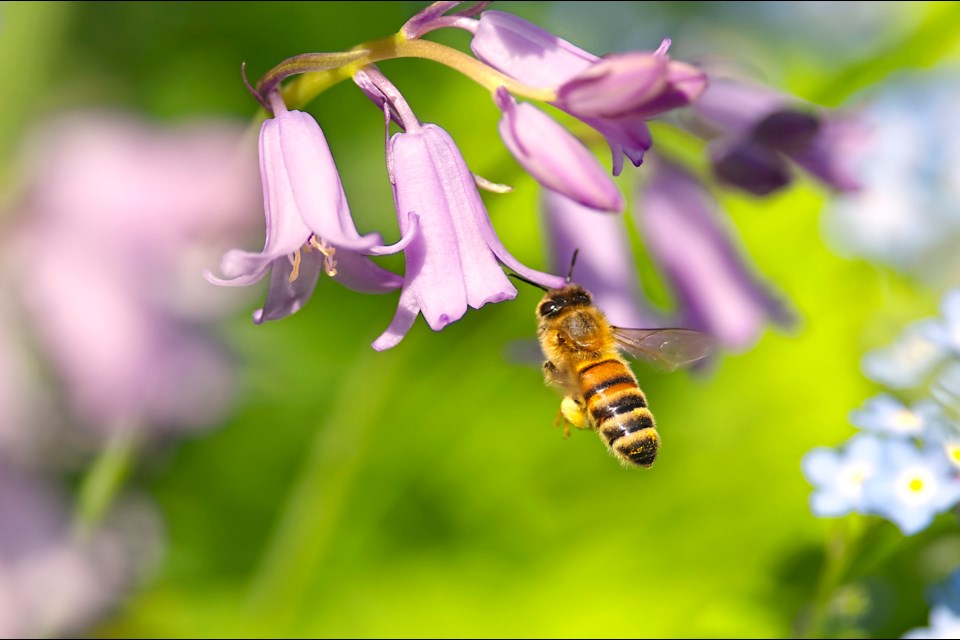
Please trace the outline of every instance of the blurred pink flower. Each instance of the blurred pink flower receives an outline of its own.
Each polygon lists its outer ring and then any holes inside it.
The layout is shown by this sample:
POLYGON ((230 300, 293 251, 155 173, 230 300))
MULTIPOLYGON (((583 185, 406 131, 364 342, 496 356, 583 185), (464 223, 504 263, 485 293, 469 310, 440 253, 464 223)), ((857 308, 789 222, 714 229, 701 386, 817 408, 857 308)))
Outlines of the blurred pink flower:
POLYGON ((769 321, 788 326, 793 318, 782 301, 756 276, 747 258, 737 246, 736 236, 720 214, 704 184, 684 169, 658 157, 634 213, 638 227, 651 256, 674 291, 682 316, 682 325, 709 333, 723 346, 732 350, 744 350, 756 343, 769 321))
POLYGON ((106 433, 124 427, 191 428, 213 422, 224 414, 231 386, 230 365, 224 350, 206 333, 206 324, 232 307, 229 293, 213 294, 199 273, 228 245, 239 242, 259 198, 257 172, 253 154, 242 152, 242 129, 220 122, 199 122, 174 128, 158 128, 119 116, 74 115, 52 123, 28 140, 24 194, 16 212, 14 233, 8 238, 22 295, 39 346, 65 388, 70 408, 82 421, 106 433))
POLYGON ((69 634, 89 625, 108 608, 116 604, 131 581, 156 557, 159 542, 157 522, 152 511, 143 511, 140 507, 122 509, 98 533, 82 539, 71 535, 68 505, 54 489, 37 478, 13 470, 0 461, 0 637, 48 637, 69 634))
POLYGON ((571 279, 590 291, 596 304, 607 316, 614 325, 631 328, 643 328, 664 326, 666 321, 653 312, 644 296, 634 257, 627 234, 626 222, 623 216, 600 212, 591 209, 553 191, 543 190, 541 197, 547 243, 550 250, 550 268, 557 273, 568 272, 574 251, 579 250, 578 259, 571 279))

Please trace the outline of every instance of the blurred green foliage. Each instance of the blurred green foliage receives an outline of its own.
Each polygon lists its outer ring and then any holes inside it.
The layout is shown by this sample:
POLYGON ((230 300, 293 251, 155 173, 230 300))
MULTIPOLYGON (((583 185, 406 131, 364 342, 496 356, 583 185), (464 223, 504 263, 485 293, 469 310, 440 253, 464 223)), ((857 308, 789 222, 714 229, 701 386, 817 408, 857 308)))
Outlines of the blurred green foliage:
MULTIPOLYGON (((506 363, 507 344, 533 336, 536 292, 523 290, 516 301, 469 312, 463 320, 434 335, 420 321, 399 347, 378 355, 368 346, 392 318, 397 296, 360 296, 324 279, 307 308, 289 319, 256 328, 245 311, 222 330, 235 349, 242 382, 233 416, 218 429, 143 456, 127 486, 154 496, 166 520, 167 550, 153 576, 94 634, 107 637, 264 635, 363 636, 788 636, 815 595, 831 523, 811 516, 799 458, 813 446, 838 444, 852 432, 846 414, 876 391, 858 369, 862 353, 891 339, 903 323, 935 311, 935 299, 912 284, 865 263, 837 258, 822 244, 818 213, 826 195, 805 184, 784 195, 760 202, 722 194, 747 251, 767 279, 792 303, 801 321, 790 334, 770 333, 749 353, 724 357, 704 375, 663 375, 637 368, 664 437, 661 457, 651 471, 622 470, 592 433, 574 433, 568 441, 551 425, 560 398, 543 384, 539 371, 506 363)), ((1 46, 7 99, 0 103, 0 150, 9 156, 21 128, 63 108, 126 107, 163 120, 216 115, 247 119, 256 108, 240 82, 240 62, 246 61, 252 78, 297 52, 339 50, 396 30, 422 3, 156 3, 4 4, 1 46)), ((478 174, 518 186, 512 195, 488 197, 491 214, 505 244, 525 263, 544 267, 534 188, 492 134, 498 113, 483 91, 452 72, 418 60, 382 64, 422 118, 447 127, 478 174)), ((927 619, 921 591, 960 550, 954 526, 944 519, 919 536, 906 540, 887 522, 872 531, 856 568, 869 578, 847 587, 838 619, 868 635, 898 634, 927 619)), ((396 231, 383 162, 382 119, 353 87, 342 84, 309 107, 327 133, 361 230, 382 229, 389 239, 396 231)), ((956 50, 957 5, 918 5, 925 17, 915 33, 842 68, 805 65, 803 51, 785 50, 780 74, 828 105, 904 66, 928 65, 956 50)), ((550 13, 544 6, 501 4, 537 21, 550 13)), ((679 22, 698 11, 698 3, 679 3, 671 11, 679 22)), ((455 33, 442 40, 464 46, 467 38, 455 33)))

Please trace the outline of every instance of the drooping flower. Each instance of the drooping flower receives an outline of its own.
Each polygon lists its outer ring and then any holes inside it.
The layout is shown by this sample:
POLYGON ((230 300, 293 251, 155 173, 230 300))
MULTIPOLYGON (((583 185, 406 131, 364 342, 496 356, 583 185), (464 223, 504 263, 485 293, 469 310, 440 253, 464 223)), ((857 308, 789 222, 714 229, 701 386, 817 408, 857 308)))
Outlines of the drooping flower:
POLYGON ((865 487, 865 496, 871 512, 879 514, 895 523, 905 534, 912 535, 929 526, 935 515, 945 511, 960 501, 960 479, 953 474, 953 469, 940 449, 936 447, 918 449, 912 442, 899 440, 887 440, 884 447, 881 471, 865 487))
POLYGON ((793 180, 788 158, 824 182, 840 192, 858 189, 859 184, 852 171, 851 151, 862 143, 863 133, 857 122, 802 103, 797 99, 760 85, 718 76, 711 76, 709 86, 691 106, 698 119, 693 129, 711 139, 709 151, 714 173, 719 180, 758 195, 766 195, 786 186, 793 180))
POLYGON ((528 103, 518 104, 502 86, 496 93, 496 103, 503 113, 499 128, 501 137, 511 153, 530 174, 544 186, 593 209, 618 212, 624 209, 624 200, 619 190, 590 151, 572 134, 543 112, 528 103))
POLYGON ((259 252, 232 250, 224 255, 221 265, 225 280, 206 273, 207 279, 216 284, 231 286, 246 286, 261 280, 269 270, 272 274, 266 304, 254 314, 255 323, 283 318, 299 310, 311 296, 321 269, 347 286, 365 293, 382 293, 398 288, 402 282, 399 277, 379 267, 363 255, 399 251, 411 240, 409 235, 392 247, 380 247, 380 237, 375 234, 361 236, 355 228, 335 163, 322 131, 316 121, 308 113, 287 110, 282 100, 274 94, 271 104, 274 108, 274 117, 263 122, 260 135, 260 165, 266 221, 266 238, 263 250, 259 252))
POLYGON ((544 190, 540 196, 552 271, 559 273, 568 270, 573 252, 579 250, 573 280, 590 291, 596 304, 607 316, 614 325, 631 328, 642 328, 664 326, 663 321, 650 308, 644 298, 633 254, 627 237, 624 217, 595 211, 553 191, 544 190))
POLYGON ((786 324, 792 319, 783 305, 752 273, 734 242, 731 231, 725 228, 703 185, 683 169, 659 158, 653 168, 634 213, 642 237, 650 253, 671 285, 679 304, 683 325, 710 333, 726 346, 735 349, 744 349, 752 344, 769 321, 786 324))
POLYGON ((517 292, 498 264, 498 260, 523 276, 549 287, 561 287, 564 279, 529 269, 512 257, 497 238, 471 174, 459 150, 449 134, 436 125, 405 122, 407 131, 393 135, 388 148, 388 159, 401 232, 406 235, 415 216, 419 218, 420 229, 406 249, 406 272, 396 315, 388 328, 372 345, 379 351, 397 345, 413 324, 418 314, 422 313, 430 328, 436 331, 462 317, 468 307, 478 308, 489 302, 497 302, 514 298, 517 292))
POLYGON ((801 461, 803 472, 807 479, 816 488, 810 499, 811 509, 815 515, 822 517, 841 516, 851 512, 867 513, 867 505, 864 491, 865 483, 880 472, 884 445, 880 439, 868 434, 862 434, 852 437, 841 452, 831 448, 819 447, 807 453, 801 461))
POLYGON ((666 111, 688 104, 699 96, 706 87, 706 75, 689 65, 670 60, 665 53, 668 40, 655 52, 633 52, 600 58, 517 16, 497 11, 484 11, 478 20, 461 27, 474 32, 470 48, 480 60, 517 80, 533 87, 558 89, 557 106, 579 118, 605 136, 613 154, 613 174, 618 175, 622 168, 624 155, 638 167, 651 144, 651 138, 645 120, 666 111))
POLYGON ((189 125, 174 129, 160 129, 118 116, 75 115, 53 121, 29 140, 24 165, 26 190, 10 219, 16 289, 38 350, 65 391, 68 413, 103 436, 129 428, 190 429, 214 423, 227 407, 231 389, 231 368, 225 349, 207 333, 209 321, 231 309, 228 298, 212 299, 198 275, 197 263, 211 258, 219 242, 237 242, 245 232, 244 215, 255 207, 255 193, 248 187, 256 171, 238 155, 243 130, 220 122, 189 125))

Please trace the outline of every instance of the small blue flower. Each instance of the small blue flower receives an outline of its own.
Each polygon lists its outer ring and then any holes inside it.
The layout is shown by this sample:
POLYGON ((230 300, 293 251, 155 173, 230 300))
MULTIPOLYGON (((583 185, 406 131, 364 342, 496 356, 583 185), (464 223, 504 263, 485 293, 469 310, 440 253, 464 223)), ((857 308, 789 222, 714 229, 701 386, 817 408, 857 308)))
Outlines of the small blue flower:
POLYGON ((941 404, 954 409, 960 411, 960 362, 954 361, 941 370, 936 378, 930 387, 931 393, 941 404))
POLYGON ((923 399, 915 403, 909 408, 890 395, 881 394, 866 401, 862 408, 852 411, 850 415, 850 422, 859 428, 874 432, 905 437, 921 437, 939 427, 939 423, 944 420, 942 408, 932 399, 923 399))
POLYGON ((915 534, 930 525, 936 515, 950 508, 960 500, 960 481, 954 476, 952 467, 940 448, 930 447, 920 450, 912 442, 897 440, 887 440, 883 448, 883 459, 880 471, 864 485, 864 496, 868 510, 892 521, 907 535, 915 534))
POLYGON ((865 513, 864 487, 867 481, 880 472, 884 442, 870 434, 859 434, 849 440, 843 452, 823 447, 815 448, 804 456, 801 463, 804 474, 815 489, 810 499, 811 509, 816 516, 823 517, 841 516, 851 512, 865 513))
POLYGON ((928 627, 913 629, 904 634, 901 638, 912 640, 939 639, 950 639, 960 637, 960 615, 945 604, 938 604, 931 609, 928 627))
POLYGON ((893 389, 908 389, 920 385, 947 356, 947 352, 931 338, 931 333, 935 333, 936 319, 927 319, 912 324, 906 327, 902 334, 888 347, 869 352, 863 359, 862 366, 865 375, 870 379, 893 389))
POLYGON ((927 332, 929 339, 934 343, 956 354, 960 354, 960 289, 954 289, 946 294, 941 301, 941 317, 938 321, 928 325, 927 332))

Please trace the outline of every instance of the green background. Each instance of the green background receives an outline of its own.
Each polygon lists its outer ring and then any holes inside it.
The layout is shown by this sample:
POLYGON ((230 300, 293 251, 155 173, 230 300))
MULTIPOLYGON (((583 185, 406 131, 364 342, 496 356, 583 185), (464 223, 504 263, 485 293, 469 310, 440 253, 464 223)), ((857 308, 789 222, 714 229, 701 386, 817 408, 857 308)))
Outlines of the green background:
MULTIPOLYGON (((574 433, 568 441, 551 425, 560 400, 536 370, 507 362, 508 344, 534 336, 536 291, 523 289, 516 300, 473 311, 438 334, 419 322, 399 346, 382 354, 368 348, 393 316, 397 295, 361 296, 323 278, 308 306, 292 318, 258 327, 248 321, 261 293, 220 331, 237 352, 241 386, 233 413, 221 427, 142 456, 126 488, 153 496, 165 521, 166 549, 154 572, 92 633, 97 636, 347 635, 352 636, 789 636, 804 631, 802 614, 817 596, 826 539, 835 534, 830 521, 812 517, 799 459, 812 447, 839 444, 852 433, 846 414, 879 390, 859 372, 862 354, 891 340, 906 322, 935 313, 937 295, 878 267, 833 255, 820 238, 820 210, 828 195, 810 182, 763 201, 719 194, 759 271, 794 307, 801 321, 792 332, 768 332, 750 352, 722 357, 706 375, 662 374, 636 367, 663 435, 662 453, 652 470, 623 470, 592 433, 574 433)), ((125 106, 166 122, 199 115, 250 118, 256 106, 239 81, 239 63, 246 60, 252 79, 288 56, 309 51, 334 51, 395 31, 420 3, 161 3, 5 4, 2 8, 0 132, 0 152, 9 157, 23 128, 67 107, 125 106)), ((499 113, 485 92, 451 71, 420 61, 393 61, 381 67, 407 96, 419 117, 449 129, 476 173, 517 186, 512 195, 487 197, 491 216, 507 248, 531 267, 546 268, 535 189, 493 134, 499 113)), ((898 70, 927 67, 957 54, 958 6, 917 3, 913 25, 866 53, 837 61, 798 34, 789 43, 747 25, 741 35, 772 64, 779 84, 830 106, 898 70)), ((897 634, 927 621, 922 589, 960 558, 956 526, 945 516, 928 531, 907 540, 888 522, 873 529, 847 590, 831 601, 834 622, 851 634, 897 634)), ((361 231, 381 228, 387 238, 397 237, 383 161, 382 120, 352 85, 342 84, 308 107, 325 129, 361 231)), ((497 3, 578 42, 547 5, 497 3)), ((699 19, 700 3, 678 3, 659 10, 678 26, 699 19)), ((662 303, 669 296, 641 254, 644 281, 662 303)), ((585 47, 601 40, 600 22, 585 27, 585 47)), ((437 38, 464 47, 464 33, 437 38)))

